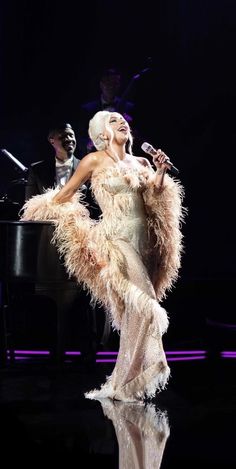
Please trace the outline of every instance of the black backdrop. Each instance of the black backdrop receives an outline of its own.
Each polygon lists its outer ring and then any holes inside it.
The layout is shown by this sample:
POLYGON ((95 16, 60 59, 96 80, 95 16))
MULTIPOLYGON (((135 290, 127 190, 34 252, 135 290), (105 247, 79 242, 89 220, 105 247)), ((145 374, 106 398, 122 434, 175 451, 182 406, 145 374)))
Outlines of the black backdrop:
MULTIPOLYGON (((88 2, 22 1, 5 0, 1 2, 1 76, 1 129, 0 146, 8 150, 26 165, 43 157, 49 152, 46 136, 49 123, 54 119, 76 120, 77 111, 82 103, 96 95, 98 72, 106 65, 115 64, 121 68, 124 74, 124 88, 132 76, 147 66, 151 69, 135 83, 130 98, 136 102, 138 124, 145 138, 168 153, 174 163, 180 170, 180 177, 186 191, 185 203, 188 207, 189 213, 183 229, 185 236, 185 251, 179 284, 167 302, 171 309, 180 313, 184 324, 194 317, 204 317, 210 314, 228 318, 233 323, 235 263, 234 203, 235 171, 235 114, 236 92, 235 52, 236 40, 236 3, 232 0, 158 0, 154 2, 147 1, 138 6, 136 2, 92 1, 88 2)), ((1 155, 0 194, 4 193, 12 180, 20 177, 10 162, 1 155)))

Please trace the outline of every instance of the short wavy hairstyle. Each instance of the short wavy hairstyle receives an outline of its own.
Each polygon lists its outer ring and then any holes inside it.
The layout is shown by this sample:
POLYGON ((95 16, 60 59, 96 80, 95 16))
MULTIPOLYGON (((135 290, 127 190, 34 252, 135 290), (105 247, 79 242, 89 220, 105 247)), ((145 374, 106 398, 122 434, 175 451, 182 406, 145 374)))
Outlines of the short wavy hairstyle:
POLYGON ((48 139, 53 138, 61 133, 65 130, 68 129, 74 131, 70 123, 66 122, 61 122, 59 123, 58 123, 54 126, 49 129, 48 135, 48 139))

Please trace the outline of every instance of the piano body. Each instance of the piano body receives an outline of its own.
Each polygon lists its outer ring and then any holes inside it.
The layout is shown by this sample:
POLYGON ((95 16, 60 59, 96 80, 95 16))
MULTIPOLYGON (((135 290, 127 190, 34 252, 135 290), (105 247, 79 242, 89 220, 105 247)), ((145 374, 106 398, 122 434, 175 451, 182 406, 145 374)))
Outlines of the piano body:
POLYGON ((62 261, 59 257, 56 247, 51 243, 54 227, 51 222, 44 222, 1 220, 0 225, 0 283, 1 331, 0 346, 2 363, 6 362, 6 350, 22 346, 18 340, 22 330, 25 332, 21 338, 26 347, 40 348, 45 347, 51 349, 51 354, 58 364, 62 362, 65 349, 66 335, 68 331, 68 321, 72 321, 71 328, 75 333, 74 341, 76 342, 76 334, 81 335, 85 348, 89 346, 84 329, 90 330, 89 336, 93 341, 96 334, 94 327, 89 321, 95 321, 85 311, 89 301, 86 294, 73 278, 69 278, 62 261), (31 330, 27 323, 33 325, 35 337, 31 337, 31 330), (79 327, 79 321, 83 326, 79 327))

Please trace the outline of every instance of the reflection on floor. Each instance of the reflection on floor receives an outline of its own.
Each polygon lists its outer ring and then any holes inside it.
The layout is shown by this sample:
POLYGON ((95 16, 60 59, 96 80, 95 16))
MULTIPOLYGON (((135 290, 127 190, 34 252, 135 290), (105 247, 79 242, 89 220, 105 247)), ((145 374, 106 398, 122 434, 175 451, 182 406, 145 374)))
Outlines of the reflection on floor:
POLYGON ((236 409, 236 353, 228 350, 212 355, 203 350, 188 351, 180 350, 167 353, 171 368, 171 378, 167 389, 156 396, 155 400, 144 404, 125 404, 112 400, 91 401, 84 398, 84 392, 100 385, 111 372, 114 365, 115 354, 97 356, 96 370, 88 371, 80 366, 79 355, 66 355, 63 366, 59 369, 52 365, 45 355, 24 354, 16 353, 17 359, 0 370, 0 394, 1 448, 2 460, 6 456, 8 467, 17 458, 17 464, 21 463, 32 466, 46 464, 73 464, 79 468, 96 468, 100 463, 103 468, 118 469, 194 468, 236 468, 235 435, 236 409))

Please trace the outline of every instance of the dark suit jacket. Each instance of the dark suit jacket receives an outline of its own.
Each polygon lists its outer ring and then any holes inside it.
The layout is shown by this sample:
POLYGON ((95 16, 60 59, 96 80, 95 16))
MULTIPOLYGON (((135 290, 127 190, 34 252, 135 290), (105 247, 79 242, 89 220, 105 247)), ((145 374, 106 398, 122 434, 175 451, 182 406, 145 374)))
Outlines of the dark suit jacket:
MULTIPOLYGON (((44 160, 34 163, 30 166, 25 192, 25 199, 27 200, 33 196, 39 194, 43 194, 45 189, 52 188, 54 187, 56 179, 56 175, 55 160, 52 156, 48 160, 44 160)), ((73 158, 73 170, 72 174, 73 174, 80 160, 74 157, 73 158)))
MULTIPOLYGON (((55 185, 56 175, 55 160, 52 156, 52 158, 34 163, 30 166, 28 177, 25 190, 25 200, 29 200, 32 196, 44 193, 45 189, 53 188, 55 185)), ((91 192, 90 185, 88 182, 86 185, 86 189, 83 191, 85 195, 85 201, 88 205, 88 209, 92 218, 97 219, 101 213, 100 209, 95 201, 91 192)), ((73 158, 73 169, 72 174, 74 173, 78 165, 80 160, 74 157, 73 158)))

